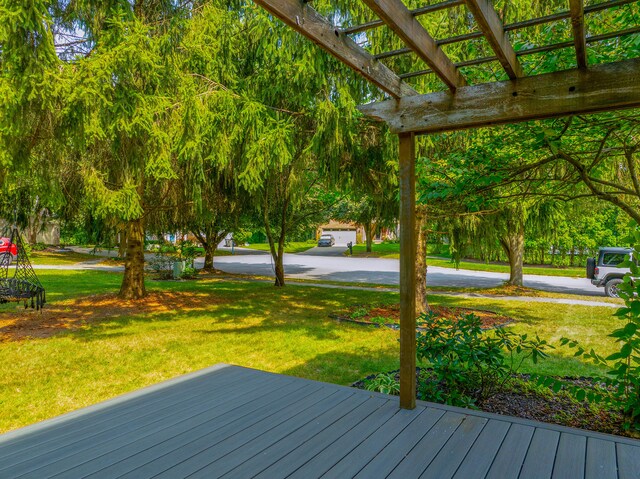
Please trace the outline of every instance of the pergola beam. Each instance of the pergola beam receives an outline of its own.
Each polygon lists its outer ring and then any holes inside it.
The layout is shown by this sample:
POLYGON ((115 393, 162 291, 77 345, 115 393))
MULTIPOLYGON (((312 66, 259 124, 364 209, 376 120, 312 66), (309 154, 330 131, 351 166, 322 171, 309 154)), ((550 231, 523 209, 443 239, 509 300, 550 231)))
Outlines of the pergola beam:
POLYGON ((394 98, 417 95, 416 91, 404 82, 391 70, 348 37, 317 12, 309 5, 300 0, 254 0, 261 6, 295 30, 308 38, 394 98))
POLYGON ((407 8, 401 0, 363 0, 402 40, 412 50, 433 70, 452 91, 467 84, 466 82, 451 60, 447 57, 434 40, 407 8))
POLYGON ((495 10, 488 0, 465 0, 468 8, 473 15, 480 29, 484 34, 487 40, 510 79, 515 79, 523 76, 523 72, 514 50, 504 30, 503 24, 495 10))
POLYGON ((598 65, 588 69, 576 69, 523 78, 511 81, 497 82, 460 88, 454 93, 446 91, 359 106, 362 112, 371 117, 387 122, 393 133, 414 133, 419 134, 448 131, 540 119, 640 107, 640 58, 620 62, 598 65))
MULTIPOLYGON (((425 6, 412 10, 411 13, 414 17, 454 7, 462 4, 464 0, 446 0, 440 3, 425 6)), ((360 33, 384 25, 383 20, 376 20, 363 24, 344 28, 343 30, 345 34, 351 34, 360 33)))
POLYGON ((586 45, 586 41, 584 23, 584 5, 583 0, 570 0, 570 9, 572 28, 578 68, 587 68, 586 45))

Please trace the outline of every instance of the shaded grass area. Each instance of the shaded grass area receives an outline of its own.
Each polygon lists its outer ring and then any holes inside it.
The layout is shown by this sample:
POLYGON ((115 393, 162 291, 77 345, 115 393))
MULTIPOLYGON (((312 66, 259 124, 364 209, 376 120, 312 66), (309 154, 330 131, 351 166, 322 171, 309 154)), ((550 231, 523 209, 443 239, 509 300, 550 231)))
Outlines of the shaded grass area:
MULTIPOLYGON (((366 253, 366 244, 358 244, 353 247, 353 256, 378 258, 399 259, 399 243, 386 243, 374 244, 372 245, 372 253, 366 253)), ((554 267, 547 265, 542 266, 532 265, 524 265, 524 274, 555 276, 568 277, 585 277, 585 270, 583 267, 554 267)), ((459 269, 505 273, 509 273, 509 268, 508 264, 496 263, 488 263, 477 261, 462 260, 459 265, 459 269)), ((448 268, 457 268, 450 258, 433 256, 429 256, 427 260, 427 265, 448 268)))
POLYGON ((366 244, 357 244, 353 246, 353 256, 364 257, 372 257, 396 259, 399 259, 399 243, 372 243, 372 252, 366 252, 366 244))
MULTIPOLYGON (((389 329, 337 323, 328 318, 328 314, 353 304, 393 303, 398 301, 398 294, 373 291, 341 290, 290 285, 281 290, 264 283, 211 278, 197 281, 169 282, 147 281, 150 292, 169 293, 189 292, 215 300, 192 304, 178 310, 124 315, 104 318, 46 338, 0 343, 0 363, 3 367, 0 383, 0 432, 35 422, 176 376, 221 362, 340 384, 349 384, 370 374, 398 369, 398 333, 389 329)), ((616 325, 611 309, 473 298, 460 298, 434 295, 429 298, 435 304, 489 309, 516 318, 515 331, 536 334, 555 343, 563 335, 573 337, 604 354, 614 351, 614 346, 605 335, 616 325)), ((121 274, 90 271, 40 271, 39 275, 46 288, 50 302, 66 301, 83 296, 118 292, 121 274)), ((557 375, 590 375, 601 371, 572 357, 571 351, 555 350, 550 359, 537 366, 525 363, 523 371, 557 375)), ((2 305, 0 309, 5 315, 16 305, 2 305)))
POLYGON ((590 296, 552 292, 531 288, 511 286, 510 284, 491 288, 451 287, 429 287, 429 290, 456 293, 461 293, 503 296, 529 297, 544 298, 567 299, 585 301, 594 301, 619 305, 624 305, 624 300, 617 298, 612 298, 608 297, 603 294, 590 296))
MULTIPOLYGON (((318 244, 314 241, 307 241, 303 242, 290 242, 285 244, 285 253, 294 254, 303 252, 308 250, 316 246, 318 244)), ((257 243, 253 244, 250 244, 246 246, 242 246, 245 248, 269 252, 270 248, 268 243, 257 243)))
MULTIPOLYGON (((585 277, 585 269, 581 267, 561 267, 525 265, 523 269, 524 274, 531 275, 539 275, 569 277, 585 277)), ((508 264, 501 264, 470 261, 462 260, 459 265, 459 269, 505 273, 509 273, 509 268, 508 264)), ((435 266, 447 268, 455 268, 455 265, 449 258, 430 257, 426 260, 429 266, 435 266)))
POLYGON ((29 258, 32 264, 39 265, 60 265, 73 264, 88 261, 98 260, 101 258, 94 255, 82 253, 72 252, 33 251, 29 254, 29 258))

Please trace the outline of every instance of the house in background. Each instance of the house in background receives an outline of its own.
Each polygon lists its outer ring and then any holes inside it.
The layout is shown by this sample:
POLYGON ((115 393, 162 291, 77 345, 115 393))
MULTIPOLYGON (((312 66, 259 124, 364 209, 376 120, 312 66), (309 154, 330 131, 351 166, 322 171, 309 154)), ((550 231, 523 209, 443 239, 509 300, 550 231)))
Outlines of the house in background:
POLYGON ((331 220, 329 223, 318 226, 317 235, 318 239, 323 234, 329 234, 334 237, 336 246, 346 246, 350 241, 354 244, 363 242, 365 239, 364 227, 352 223, 340 222, 331 220))
MULTIPOLYGON (((42 219, 37 225, 35 221, 30 221, 30 225, 23 229, 19 228, 19 230, 24 240, 25 240, 31 244, 41 243, 52 246, 60 246, 60 224, 58 220, 54 219, 42 219)), ((4 220, 0 220, 0 235, 5 234, 8 236, 11 234, 12 224, 8 221, 4 220)))
MULTIPOLYGON (((353 223, 342 222, 331 220, 330 222, 319 226, 317 230, 317 239, 323 234, 329 234, 334 237, 336 246, 346 246, 350 241, 354 244, 358 244, 366 242, 366 235, 365 228, 361 225, 353 223)), ((373 242, 378 242, 397 239, 396 231, 388 228, 381 228, 376 231, 374 227, 375 232, 373 238, 373 242)))

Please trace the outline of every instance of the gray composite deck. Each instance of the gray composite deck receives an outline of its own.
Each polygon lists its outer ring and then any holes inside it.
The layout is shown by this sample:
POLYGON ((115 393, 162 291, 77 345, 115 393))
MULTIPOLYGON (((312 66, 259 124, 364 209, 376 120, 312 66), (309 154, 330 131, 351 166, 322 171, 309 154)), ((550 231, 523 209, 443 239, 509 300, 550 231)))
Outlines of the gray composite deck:
POLYGON ((0 436, 0 478, 90 477, 237 478, 352 478, 521 478, 594 478, 640 478, 640 441, 421 402, 414 411, 399 410, 397 398, 355 389, 226 365, 219 365, 0 436))

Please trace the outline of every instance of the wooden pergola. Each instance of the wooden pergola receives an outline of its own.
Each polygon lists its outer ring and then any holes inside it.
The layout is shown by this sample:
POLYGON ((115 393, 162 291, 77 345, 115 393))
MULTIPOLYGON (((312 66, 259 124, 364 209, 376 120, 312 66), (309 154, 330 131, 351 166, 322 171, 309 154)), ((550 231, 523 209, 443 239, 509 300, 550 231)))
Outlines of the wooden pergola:
POLYGON ((389 95, 389 100, 360 106, 360 110, 367 115, 387 123, 392 132, 399 135, 400 215, 400 289, 401 311, 400 340, 400 407, 411 409, 415 407, 416 385, 416 358, 415 267, 416 249, 415 212, 415 135, 565 116, 640 107, 640 59, 636 58, 589 66, 587 45, 640 32, 640 25, 593 36, 586 36, 585 15, 637 3, 639 0, 611 0, 584 5, 583 0, 568 0, 567 10, 510 24, 503 23, 490 0, 446 0, 411 10, 400 0, 361 0, 377 18, 364 24, 344 28, 334 25, 313 8, 311 0, 255 0, 259 5, 314 42, 389 95), (462 6, 474 17, 478 31, 436 40, 424 27, 417 17, 441 10, 462 6), (567 20, 571 22, 573 40, 516 51, 510 42, 509 33, 524 28, 567 20), (524 55, 548 52, 567 48, 575 49, 575 68, 532 76, 525 75, 519 59, 524 55), (355 37, 385 25, 404 42, 406 47, 374 55, 357 43, 355 37), (485 37, 495 55, 454 63, 443 51, 442 46, 485 37), (459 69, 496 61, 500 63, 509 80, 470 85, 459 69), (436 74, 449 89, 421 95, 404 80, 426 74, 436 74), (384 63, 385 59, 413 53, 426 65, 424 70, 409 72, 395 72, 384 63))

